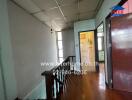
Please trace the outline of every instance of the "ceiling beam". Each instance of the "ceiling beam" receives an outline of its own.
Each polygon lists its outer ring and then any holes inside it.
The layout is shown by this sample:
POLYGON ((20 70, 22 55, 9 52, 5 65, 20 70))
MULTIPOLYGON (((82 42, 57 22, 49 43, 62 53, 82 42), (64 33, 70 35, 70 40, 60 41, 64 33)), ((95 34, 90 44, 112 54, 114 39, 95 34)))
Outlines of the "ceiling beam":
POLYGON ((60 5, 57 0, 53 0, 56 2, 57 6, 59 9, 63 17, 65 22, 67 22, 67 20, 62 10, 60 5))

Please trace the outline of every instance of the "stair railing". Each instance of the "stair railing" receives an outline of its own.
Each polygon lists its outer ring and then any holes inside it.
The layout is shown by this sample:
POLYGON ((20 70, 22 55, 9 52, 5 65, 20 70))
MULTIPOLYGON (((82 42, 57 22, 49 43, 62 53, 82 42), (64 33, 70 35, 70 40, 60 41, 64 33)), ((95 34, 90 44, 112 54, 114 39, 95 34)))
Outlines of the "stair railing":
POLYGON ((46 88, 46 92, 47 100, 58 100, 60 97, 61 93, 63 93, 63 89, 64 83, 66 80, 66 75, 74 72, 75 66, 74 67, 75 60, 75 56, 69 56, 68 58, 63 61, 60 65, 55 68, 51 69, 53 70, 43 72, 42 75, 43 76, 45 77, 46 88))

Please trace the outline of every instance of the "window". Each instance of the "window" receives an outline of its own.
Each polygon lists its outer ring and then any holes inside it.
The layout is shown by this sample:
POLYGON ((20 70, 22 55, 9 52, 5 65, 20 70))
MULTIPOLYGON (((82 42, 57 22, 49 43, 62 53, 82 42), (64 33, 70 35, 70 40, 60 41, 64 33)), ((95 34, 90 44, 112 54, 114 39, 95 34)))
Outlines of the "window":
POLYGON ((98 37, 98 50, 101 51, 103 49, 102 44, 102 37, 98 37))
POLYGON ((57 32, 58 40, 62 41, 62 32, 57 32))
POLYGON ((62 42, 63 41, 58 41, 58 49, 63 49, 62 42))
POLYGON ((58 60, 60 63, 63 62, 63 49, 62 36, 62 32, 57 32, 57 41, 58 53, 58 60))
POLYGON ((104 35, 103 28, 103 24, 102 24, 98 27, 97 31, 98 41, 98 51, 100 51, 104 50, 104 45, 103 47, 104 43, 103 44, 104 40, 104 35))
POLYGON ((99 61, 104 61, 104 35, 103 28, 103 24, 102 24, 97 28, 97 32, 98 42, 98 49, 99 61))

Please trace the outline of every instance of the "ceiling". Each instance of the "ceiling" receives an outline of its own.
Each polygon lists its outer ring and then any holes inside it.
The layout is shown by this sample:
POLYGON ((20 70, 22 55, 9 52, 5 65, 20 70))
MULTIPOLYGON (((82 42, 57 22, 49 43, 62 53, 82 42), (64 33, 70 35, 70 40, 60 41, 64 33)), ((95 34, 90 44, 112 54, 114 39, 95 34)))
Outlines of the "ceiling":
POLYGON ((13 2, 21 7, 27 11, 32 15, 38 19, 42 22, 46 24, 57 31, 59 31, 63 29, 73 27, 73 23, 77 21, 89 19, 94 18, 99 9, 102 4, 103 0, 12 0, 13 2))

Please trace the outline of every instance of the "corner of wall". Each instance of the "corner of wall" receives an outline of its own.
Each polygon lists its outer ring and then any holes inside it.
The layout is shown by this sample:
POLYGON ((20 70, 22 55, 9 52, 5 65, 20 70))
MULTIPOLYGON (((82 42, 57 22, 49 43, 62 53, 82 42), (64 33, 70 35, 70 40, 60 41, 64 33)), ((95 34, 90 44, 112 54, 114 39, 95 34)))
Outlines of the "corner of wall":
POLYGON ((10 37, 9 25, 8 18, 7 2, 7 0, 0 0, 0 13, 1 11, 0 20, 0 35, 1 51, 1 59, 3 71, 4 80, 1 80, 5 82, 4 83, 5 88, 4 88, 6 97, 5 99, 9 100, 13 100, 15 99, 17 95, 17 91, 16 80, 14 69, 14 63, 12 55, 12 49, 10 37))

